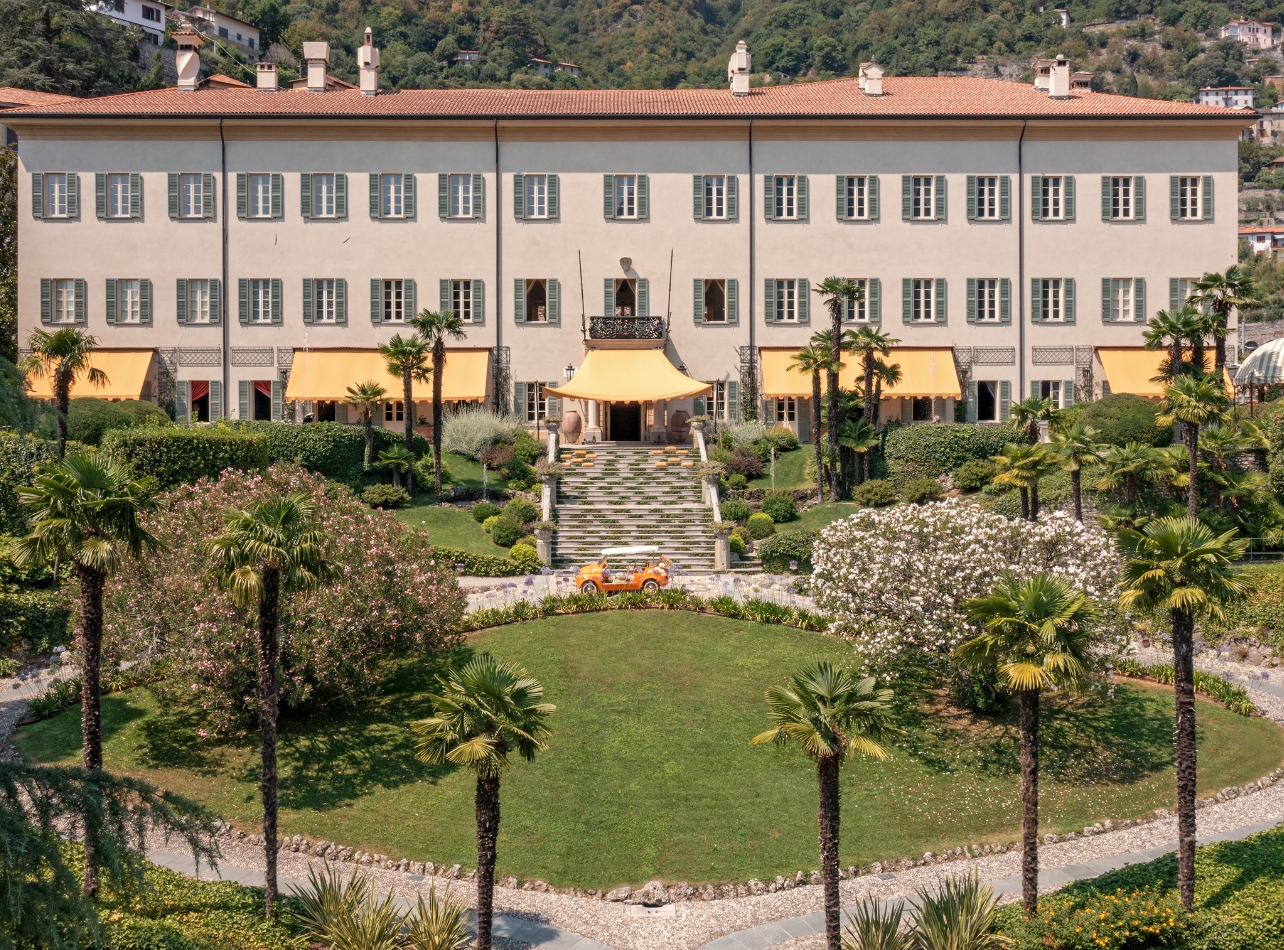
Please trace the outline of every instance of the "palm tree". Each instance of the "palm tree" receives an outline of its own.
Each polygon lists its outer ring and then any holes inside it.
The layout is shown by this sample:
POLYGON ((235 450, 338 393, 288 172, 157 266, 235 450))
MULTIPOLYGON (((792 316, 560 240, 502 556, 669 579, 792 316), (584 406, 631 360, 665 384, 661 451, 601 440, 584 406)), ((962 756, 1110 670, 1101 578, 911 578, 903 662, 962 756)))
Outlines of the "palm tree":
POLYGON ((500 778, 513 750, 528 762, 547 747, 545 740, 551 733, 545 720, 557 707, 543 701, 543 685, 519 666, 482 652, 438 681, 440 693, 430 696, 434 716, 413 723, 411 729, 420 737, 415 746, 418 760, 430 765, 452 764, 470 767, 476 775, 475 809, 477 829, 477 950, 490 950, 492 943, 493 892, 500 816, 500 778))
POLYGON ((374 414, 387 395, 386 389, 375 380, 369 380, 356 386, 347 387, 347 396, 344 400, 345 404, 356 408, 361 416, 365 442, 364 468, 369 469, 373 456, 373 422, 374 414))
POLYGON ((1052 399, 1032 396, 1012 406, 1011 411, 1013 417, 1025 434, 1027 442, 1032 446, 1038 443, 1040 439, 1040 422, 1049 421, 1054 417, 1056 410, 1052 399))
MULTIPOLYGON (((407 451, 413 451, 414 420, 413 382, 427 382, 432 372, 429 344, 419 335, 404 338, 396 333, 387 344, 380 345, 379 352, 384 358, 390 375, 401 378, 403 383, 404 427, 404 444, 407 451)), ((408 478, 407 490, 413 495, 413 471, 408 478)))
POLYGON ((873 370, 875 383, 873 402, 873 416, 876 420, 880 414, 883 385, 894 386, 901 382, 903 375, 899 364, 888 364, 876 357, 873 370))
POLYGON ((852 421, 845 421, 839 433, 839 445, 856 454, 856 484, 860 484, 868 477, 869 453, 879 442, 877 429, 863 418, 852 421))
POLYGON ((19 368, 26 376, 38 378, 50 377, 57 417, 57 457, 61 460, 65 455, 67 436, 67 416, 71 389, 76 380, 83 375, 92 386, 101 387, 110 382, 105 373, 91 365, 92 355, 97 345, 96 338, 84 331, 73 327, 63 327, 51 333, 43 330, 33 330, 27 342, 32 353, 18 362, 19 368))
POLYGON ((445 341, 447 337, 457 340, 464 339, 466 335, 460 315, 453 311, 435 312, 425 309, 410 323, 431 347, 433 382, 433 446, 434 468, 434 493, 440 497, 442 490, 442 467, 441 456, 442 404, 441 395, 446 355, 445 341))
POLYGON ((1063 466, 1070 474, 1075 515, 1078 521, 1083 522, 1081 477, 1083 469, 1100 463, 1101 446, 1094 441, 1098 430, 1080 423, 1076 423, 1071 426, 1065 427, 1053 424, 1050 439, 1051 449, 1061 457, 1063 466))
POLYGON ((277 819, 278 803, 277 744, 278 688, 277 684, 278 636, 282 596, 291 592, 312 590, 338 575, 324 549, 325 535, 315 521, 315 508, 304 492, 262 501, 248 510, 231 509, 225 513, 224 533, 203 543, 206 555, 213 561, 210 572, 241 609, 257 609, 258 698, 261 740, 261 786, 265 859, 265 910, 268 918, 275 918, 277 895, 277 819))
POLYGON ((794 674, 787 685, 769 687, 766 696, 772 728, 752 738, 752 744, 772 743, 783 746, 795 742, 816 763, 819 788, 818 820, 823 882, 827 950, 841 950, 839 879, 840 768, 852 752, 885 760, 889 755, 883 743, 895 731, 890 722, 891 689, 876 689, 874 677, 859 678, 855 673, 822 659, 794 674))
POLYGON ((892 346, 900 341, 879 328, 867 325, 846 333, 848 347, 851 351, 860 353, 862 358, 864 418, 874 426, 878 424, 873 405, 873 392, 877 357, 886 357, 890 355, 892 346))
MULTIPOLYGON (((101 663, 103 624, 103 593, 106 580, 126 557, 135 557, 154 545, 154 539, 139 522, 139 515, 154 508, 151 496, 156 481, 150 477, 137 480, 122 462, 99 455, 95 449, 89 448, 45 465, 32 486, 19 486, 15 493, 30 519, 30 533, 13 544, 12 558, 18 568, 64 556, 76 567, 80 589, 80 633, 82 720, 82 758, 85 769, 100 770, 103 766, 101 723, 101 663)), ((92 898, 99 888, 95 860, 90 843, 86 840, 84 893, 92 898)))
POLYGON ((1184 348, 1188 342, 1192 348, 1190 364, 1199 372, 1203 372, 1203 340, 1208 327, 1206 316, 1193 307, 1183 306, 1173 311, 1160 310, 1148 323, 1148 327, 1143 334, 1146 348, 1151 350, 1166 349, 1168 354, 1160 369, 1160 380, 1169 381, 1184 374, 1186 368, 1184 360, 1184 348))
MULTIPOLYGON (((1232 484, 1238 488, 1240 494, 1251 494, 1257 487, 1254 479, 1242 480, 1237 476, 1251 473, 1239 473, 1230 468, 1230 459, 1247 451, 1269 448, 1269 442, 1259 428, 1248 420, 1239 420, 1228 424, 1202 427, 1199 437, 1199 450, 1207 459, 1205 474, 1210 494, 1210 507, 1216 510, 1221 508, 1224 500, 1222 490, 1232 484)), ((1253 472, 1254 476, 1265 473, 1253 472)))
POLYGON ((403 445, 395 445, 380 453, 378 461, 389 468, 392 474, 394 487, 400 485, 400 475, 409 472, 414 462, 414 455, 407 451, 403 445))
POLYGON ((1122 446, 1110 446, 1102 457, 1103 473, 1093 485, 1097 490, 1116 490, 1123 488, 1128 506, 1134 507, 1138 504, 1141 485, 1160 482, 1171 476, 1173 470, 1170 458, 1163 450, 1137 442, 1130 442, 1122 446))
POLYGON ((1038 817, 1039 717, 1040 693, 1046 688, 1066 688, 1075 686, 1086 672, 1090 637, 1102 614, 1086 596, 1074 590, 1067 582, 1042 573, 1025 581, 1009 574, 988 595, 967 600, 964 605, 971 622, 981 625, 982 633, 958 647, 956 654, 964 666, 997 673, 998 682, 1018 695, 1020 703, 1020 748, 1023 824, 1022 894, 1026 915, 1036 913, 1038 890, 1038 817))
POLYGON ((1243 595, 1248 588, 1241 569, 1233 563, 1244 555, 1248 542, 1237 538, 1234 530, 1218 535, 1194 518, 1166 517, 1149 522, 1142 531, 1122 530, 1117 539, 1125 559, 1121 605, 1127 609, 1168 611, 1174 655, 1175 727, 1174 731, 1177 763, 1178 881, 1182 906, 1189 910, 1193 906, 1195 865, 1196 737, 1193 674, 1193 642, 1195 621, 1202 617, 1222 619, 1226 603, 1243 595))
POLYGON ((1213 333, 1217 341, 1215 361, 1215 372, 1220 378, 1225 362, 1224 346, 1222 342, 1228 334, 1228 319, 1232 310, 1257 303, 1259 298, 1250 273, 1240 265, 1232 265, 1225 273, 1209 272, 1194 284, 1194 292, 1188 297, 1188 302, 1209 311, 1215 320, 1213 333))
POLYGON ((1167 426, 1179 421, 1183 423, 1189 459, 1188 516, 1192 519, 1197 518, 1197 495, 1198 441, 1200 426, 1220 418, 1229 405, 1229 400, 1219 378, 1214 382, 1203 377, 1189 376, 1178 377, 1167 389, 1159 405, 1160 416, 1156 419, 1158 424, 1167 426))
MULTIPOLYGON (((828 277, 812 290, 824 299, 831 318, 829 334, 833 359, 828 369, 827 377, 829 410, 828 433, 831 444, 837 445, 837 435, 842 422, 842 411, 839 398, 839 374, 842 367, 841 361, 846 342, 843 335, 843 318, 848 305, 864 300, 864 290, 855 282, 846 278, 828 277)), ((835 500, 839 497, 839 484, 841 461, 840 453, 840 463, 831 473, 831 493, 835 500)))
POLYGON ((1013 443, 1008 443, 1001 454, 990 458, 997 465, 995 482, 1013 485, 1021 491, 1022 519, 1037 521, 1039 512, 1038 493, 1038 482, 1062 465, 1059 455, 1044 446, 1013 443))
POLYGON ((811 376, 812 383, 811 416, 810 434, 815 452, 819 502, 824 503, 824 471, 822 463, 820 442, 821 436, 821 423, 820 414, 821 392, 820 373, 827 368, 829 359, 827 353, 814 342, 804 347, 791 357, 790 369, 799 373, 811 376))

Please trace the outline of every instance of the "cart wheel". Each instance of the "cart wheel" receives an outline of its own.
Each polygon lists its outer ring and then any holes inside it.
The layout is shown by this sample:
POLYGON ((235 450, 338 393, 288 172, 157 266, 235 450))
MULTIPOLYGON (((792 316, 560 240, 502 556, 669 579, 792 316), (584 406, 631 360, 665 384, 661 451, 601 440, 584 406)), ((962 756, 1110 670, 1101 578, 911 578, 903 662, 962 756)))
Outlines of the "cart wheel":
POLYGON ((643 590, 647 592, 658 592, 660 588, 658 582, 653 579, 648 579, 643 584, 643 590))
POLYGON ((582 594, 591 595, 598 592, 598 588, 595 582, 591 581, 585 581, 580 587, 580 591, 582 594))

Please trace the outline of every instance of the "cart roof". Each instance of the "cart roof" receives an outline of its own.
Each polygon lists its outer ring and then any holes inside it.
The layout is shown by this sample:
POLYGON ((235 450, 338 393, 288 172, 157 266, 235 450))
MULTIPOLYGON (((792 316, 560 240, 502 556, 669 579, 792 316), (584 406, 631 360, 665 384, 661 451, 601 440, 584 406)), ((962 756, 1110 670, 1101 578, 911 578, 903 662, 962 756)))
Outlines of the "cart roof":
POLYGON ((640 545, 636 546, 610 548, 602 549, 602 557, 615 556, 659 554, 659 547, 654 545, 640 545))

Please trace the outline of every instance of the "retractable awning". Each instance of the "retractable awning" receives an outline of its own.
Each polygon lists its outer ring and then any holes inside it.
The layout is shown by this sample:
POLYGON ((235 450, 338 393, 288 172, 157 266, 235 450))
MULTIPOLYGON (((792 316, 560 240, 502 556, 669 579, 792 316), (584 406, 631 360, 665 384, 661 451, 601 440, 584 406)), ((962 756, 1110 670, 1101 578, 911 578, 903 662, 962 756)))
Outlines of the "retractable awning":
POLYGON ((711 393, 711 385, 694 380, 680 372, 669 360, 661 348, 648 349, 590 349, 574 378, 562 387, 545 389, 549 393, 563 398, 605 401, 653 401, 682 398, 711 393))
MULTIPOLYGON (((127 350, 95 350, 90 357, 91 366, 102 371, 107 377, 107 383, 101 387, 96 387, 89 382, 86 374, 82 373, 73 385, 70 394, 72 398, 91 397, 106 399, 140 399, 151 367, 155 351, 151 349, 131 349, 127 350)), ((52 399, 52 377, 29 378, 30 390, 28 395, 38 399, 52 399)))
POLYGON ((1250 354, 1239 367, 1235 379, 1236 386, 1250 386, 1276 385, 1284 382, 1284 339, 1276 339, 1261 345, 1250 354))
MULTIPOLYGON (((961 398, 961 389, 950 348, 894 348, 886 361, 889 365, 899 365, 902 373, 901 383, 883 389, 883 398, 930 397, 961 398)), ((792 397, 810 397, 811 391, 811 378, 793 369, 792 356, 798 352, 797 347, 760 350, 764 382, 763 395, 768 398, 792 397)), ((839 384, 843 389, 854 390, 864 385, 861 370, 862 363, 859 354, 848 354, 839 376, 839 384)), ((822 393, 827 388, 822 374, 822 393)))
MULTIPOLYGON (((1164 396, 1165 384, 1152 381, 1159 375, 1161 363, 1167 355, 1166 350, 1151 350, 1139 347, 1098 347, 1096 351, 1112 394, 1128 393, 1151 398, 1160 398, 1164 396)), ((1209 347, 1204 352, 1204 366, 1206 372, 1212 372, 1215 366, 1215 352, 1209 347)), ((1229 393, 1233 391, 1233 384, 1228 374, 1223 370, 1223 379, 1229 393)), ((1185 358, 1191 358, 1188 350, 1185 358)))
MULTIPOLYGON (((347 388, 372 380, 384 386, 393 400, 402 395, 402 380, 388 373, 385 361, 376 349, 296 349, 285 398, 289 401, 302 400, 341 400, 347 396, 347 388)), ((491 350, 447 348, 442 383, 442 399, 450 401, 485 401, 491 350)), ((426 382, 415 382, 412 389, 415 400, 432 399, 432 379, 426 382)))

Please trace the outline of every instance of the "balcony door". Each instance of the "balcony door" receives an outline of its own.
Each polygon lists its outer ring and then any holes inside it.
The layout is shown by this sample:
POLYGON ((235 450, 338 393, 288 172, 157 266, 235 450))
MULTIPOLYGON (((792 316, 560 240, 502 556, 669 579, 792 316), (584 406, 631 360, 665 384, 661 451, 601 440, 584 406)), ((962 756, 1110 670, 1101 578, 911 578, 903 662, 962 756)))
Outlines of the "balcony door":
POLYGON ((637 304, 636 281, 632 279, 617 279, 615 283, 615 316, 638 316, 637 304))

